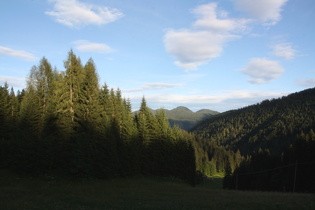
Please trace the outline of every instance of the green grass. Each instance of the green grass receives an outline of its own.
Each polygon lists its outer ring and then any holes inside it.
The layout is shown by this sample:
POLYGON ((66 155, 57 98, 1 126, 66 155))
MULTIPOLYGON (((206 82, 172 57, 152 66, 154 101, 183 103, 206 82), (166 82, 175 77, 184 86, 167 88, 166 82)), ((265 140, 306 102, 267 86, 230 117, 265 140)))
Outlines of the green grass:
POLYGON ((64 209, 87 210, 120 209, 221 209, 266 209, 270 210, 275 209, 315 209, 315 195, 309 194, 277 193, 255 192, 227 191, 220 189, 214 181, 201 186, 193 187, 181 181, 168 179, 142 177, 128 178, 120 178, 108 180, 81 180, 57 179, 49 177, 36 178, 28 177, 19 177, 7 171, 0 171, 0 209, 4 210, 9 209, 15 210, 20 209, 28 210, 29 209, 64 209))

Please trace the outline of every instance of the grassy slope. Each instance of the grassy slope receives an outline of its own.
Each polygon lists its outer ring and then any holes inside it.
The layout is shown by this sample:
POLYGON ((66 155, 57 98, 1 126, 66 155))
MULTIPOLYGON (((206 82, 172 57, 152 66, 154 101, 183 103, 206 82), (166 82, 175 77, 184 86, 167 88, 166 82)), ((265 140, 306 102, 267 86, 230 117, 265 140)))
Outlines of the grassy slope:
POLYGON ((193 187, 179 181, 172 181, 168 179, 146 178, 135 178, 123 179, 74 181, 62 179, 58 180, 50 178, 21 178, 5 171, 0 171, 0 209, 70 209, 82 210, 87 209, 183 209, 277 209, 315 209, 315 195, 303 194, 270 193, 254 192, 249 192, 229 191, 214 189, 211 183, 203 186, 193 187))

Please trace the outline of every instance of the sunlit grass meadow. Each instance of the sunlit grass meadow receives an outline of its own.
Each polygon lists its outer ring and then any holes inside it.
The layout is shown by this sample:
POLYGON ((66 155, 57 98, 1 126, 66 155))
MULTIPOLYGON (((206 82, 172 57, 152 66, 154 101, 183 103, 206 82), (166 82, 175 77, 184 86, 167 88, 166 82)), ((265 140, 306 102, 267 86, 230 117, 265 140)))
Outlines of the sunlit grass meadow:
POLYGON ((229 209, 266 209, 270 210, 275 209, 315 209, 315 195, 309 194, 278 193, 272 192, 249 192, 221 190, 219 183, 223 181, 215 177, 213 181, 202 185, 198 185, 194 187, 181 181, 177 180, 149 177, 120 178, 105 180, 98 180, 94 179, 84 180, 71 180, 67 178, 42 177, 38 178, 26 177, 20 177, 6 171, 1 171, 0 174, 1 179, 0 184, 0 209, 4 210, 9 209, 15 210, 42 209, 71 209, 80 210, 127 209, 229 209))

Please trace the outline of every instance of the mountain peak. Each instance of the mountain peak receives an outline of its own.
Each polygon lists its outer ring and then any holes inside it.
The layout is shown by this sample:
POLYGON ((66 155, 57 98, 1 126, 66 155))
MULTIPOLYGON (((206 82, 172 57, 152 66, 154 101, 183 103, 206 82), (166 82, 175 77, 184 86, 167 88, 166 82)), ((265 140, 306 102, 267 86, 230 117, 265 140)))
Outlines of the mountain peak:
MULTIPOLYGON (((203 109, 196 112, 194 112, 188 108, 184 106, 179 106, 171 110, 165 109, 157 109, 160 110, 164 110, 165 113, 171 125, 172 126, 176 125, 182 129, 187 130, 189 130, 202 120, 217 114, 220 112, 213 111, 208 109, 203 109)), ((157 110, 155 110, 149 109, 151 110, 153 114, 155 114, 157 110)), ((137 113, 137 110, 136 112, 133 113, 137 113)))
POLYGON ((202 109, 196 112, 198 114, 203 114, 214 115, 219 114, 219 112, 207 109, 202 109))
POLYGON ((188 112, 194 112, 192 111, 186 107, 184 106, 180 106, 176 107, 176 108, 171 110, 171 111, 175 111, 188 112))
POLYGON ((165 110, 166 116, 168 117, 169 121, 172 126, 176 125, 185 130, 189 130, 193 127, 199 122, 204 119, 212 116, 213 115, 218 114, 219 113, 211 110, 205 109, 195 112, 184 106, 179 106, 171 110, 165 110))

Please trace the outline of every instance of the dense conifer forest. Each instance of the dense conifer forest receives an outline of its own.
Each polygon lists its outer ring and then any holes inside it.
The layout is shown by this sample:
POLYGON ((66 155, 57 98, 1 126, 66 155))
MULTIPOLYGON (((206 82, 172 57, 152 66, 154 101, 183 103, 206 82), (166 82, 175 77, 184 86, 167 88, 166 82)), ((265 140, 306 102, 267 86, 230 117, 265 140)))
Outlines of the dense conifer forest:
POLYGON ((205 120, 191 130, 195 133, 215 143, 226 147, 235 151, 239 149, 243 155, 249 155, 260 149, 268 149, 273 154, 277 154, 282 153, 285 149, 296 141, 298 136, 303 136, 302 138, 306 139, 306 135, 313 136, 315 125, 315 88, 313 88, 278 99, 266 100, 258 104, 249 106, 241 109, 229 111, 212 117, 205 120))
POLYGON ((18 173, 37 175, 46 174, 60 174, 75 177, 86 177, 107 178, 121 176, 146 175, 176 177, 193 184, 196 182, 195 175, 197 170, 208 175, 223 171, 228 159, 227 156, 233 153, 227 151, 223 148, 203 141, 176 126, 171 127, 163 109, 157 110, 154 114, 147 106, 145 98, 143 98, 140 109, 136 114, 132 113, 130 100, 122 97, 120 90, 109 89, 107 85, 100 86, 95 64, 91 58, 84 66, 79 58, 71 49, 64 63, 65 70, 61 71, 54 69, 48 60, 43 56, 38 65, 31 68, 25 89, 16 92, 6 84, 0 87, 0 168, 14 171, 18 173))
POLYGON ((291 191, 315 191, 315 132, 315 88, 288 95, 278 99, 266 100, 258 104, 216 115, 203 121, 191 131, 203 138, 216 145, 220 145, 227 150, 240 151, 241 155, 245 157, 238 168, 226 171, 226 180, 225 184, 227 188, 291 191))
POLYGON ((16 92, 6 84, 0 87, 0 169, 10 170, 19 173, 37 175, 50 174, 77 177, 105 178, 144 175, 180 178, 194 185, 205 176, 225 173, 224 184, 225 188, 242 189, 315 192, 315 156, 313 152, 315 144, 315 89, 310 89, 278 99, 266 100, 258 104, 212 116, 203 121, 189 132, 183 130, 176 126, 171 127, 163 109, 154 112, 147 106, 145 98, 142 99, 140 110, 134 115, 129 99, 123 98, 120 90, 109 89, 106 84, 100 86, 95 64, 91 58, 83 65, 79 57, 71 50, 64 62, 65 69, 61 71, 53 68, 49 61, 43 56, 38 65, 31 68, 25 89, 16 92))
POLYGON ((193 183, 196 166, 195 159, 195 152, 191 135, 177 128, 171 128, 165 115, 162 111, 152 114, 143 98, 140 110, 135 116, 132 114, 130 100, 122 98, 120 90, 109 89, 105 84, 100 88, 95 64, 91 58, 86 64, 82 65, 80 58, 70 51, 64 63, 65 71, 59 71, 54 69, 45 57, 41 59, 38 65, 31 68, 27 83, 27 88, 16 93, 6 84, 0 88, 0 167, 23 173, 41 174, 48 173, 66 174, 77 177, 95 177, 102 178, 118 176, 129 176, 137 174, 146 174, 160 176, 170 176, 177 177, 193 183))

